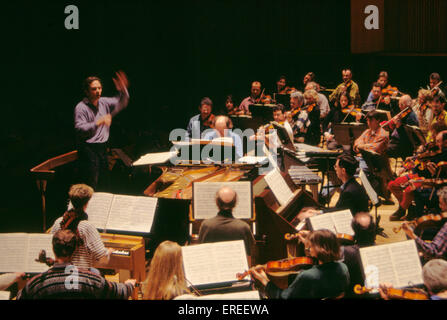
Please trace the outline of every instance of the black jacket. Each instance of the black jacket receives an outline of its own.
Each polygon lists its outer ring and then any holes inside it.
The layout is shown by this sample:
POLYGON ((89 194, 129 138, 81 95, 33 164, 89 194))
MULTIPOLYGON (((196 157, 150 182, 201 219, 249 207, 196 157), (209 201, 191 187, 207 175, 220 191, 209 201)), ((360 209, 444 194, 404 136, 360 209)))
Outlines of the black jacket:
POLYGON ((359 212, 369 212, 368 203, 369 203, 369 199, 363 186, 361 186, 353 177, 345 183, 342 187, 339 199, 335 207, 338 210, 346 209, 350 209, 352 214, 359 212))

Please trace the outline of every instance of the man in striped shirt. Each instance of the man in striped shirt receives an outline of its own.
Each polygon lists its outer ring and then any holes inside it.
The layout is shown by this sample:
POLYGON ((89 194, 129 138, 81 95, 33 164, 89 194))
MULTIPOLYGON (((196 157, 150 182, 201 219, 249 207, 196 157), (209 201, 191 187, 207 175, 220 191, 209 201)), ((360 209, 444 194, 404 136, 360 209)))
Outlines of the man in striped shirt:
POLYGON ((123 283, 117 283, 108 281, 92 270, 76 267, 70 262, 76 246, 76 235, 69 229, 57 231, 53 237, 53 250, 56 258, 54 266, 47 271, 32 278, 18 294, 16 299, 121 299, 127 299, 131 294, 134 289, 136 281, 132 278, 123 283))

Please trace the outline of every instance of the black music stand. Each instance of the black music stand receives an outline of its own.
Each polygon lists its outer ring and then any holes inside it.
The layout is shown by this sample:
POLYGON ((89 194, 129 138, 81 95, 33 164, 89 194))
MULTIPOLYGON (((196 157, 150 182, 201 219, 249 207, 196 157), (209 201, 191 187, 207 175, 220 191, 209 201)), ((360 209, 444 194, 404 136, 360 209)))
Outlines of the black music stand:
POLYGON ((274 100, 275 100, 277 104, 281 104, 288 108, 290 107, 290 94, 284 94, 274 93, 274 100))
POLYGON ((342 145, 350 145, 352 151, 354 141, 359 137, 360 137, 363 132, 368 128, 366 124, 360 123, 340 123, 334 125, 333 129, 334 137, 337 142, 342 145))
POLYGON ((413 150, 414 150, 420 145, 426 144, 425 143, 425 139, 424 135, 422 131, 419 127, 408 125, 404 125, 404 128, 410 142, 413 146, 413 150))

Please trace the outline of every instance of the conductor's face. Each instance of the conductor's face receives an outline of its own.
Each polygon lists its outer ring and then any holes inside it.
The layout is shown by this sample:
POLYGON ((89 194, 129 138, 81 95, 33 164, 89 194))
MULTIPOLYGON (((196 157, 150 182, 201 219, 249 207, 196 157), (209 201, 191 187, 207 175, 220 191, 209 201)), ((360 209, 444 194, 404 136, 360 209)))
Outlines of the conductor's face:
POLYGON ((94 101, 99 99, 101 97, 102 91, 102 87, 101 83, 97 80, 95 80, 91 82, 87 93, 87 96, 90 101, 94 101))

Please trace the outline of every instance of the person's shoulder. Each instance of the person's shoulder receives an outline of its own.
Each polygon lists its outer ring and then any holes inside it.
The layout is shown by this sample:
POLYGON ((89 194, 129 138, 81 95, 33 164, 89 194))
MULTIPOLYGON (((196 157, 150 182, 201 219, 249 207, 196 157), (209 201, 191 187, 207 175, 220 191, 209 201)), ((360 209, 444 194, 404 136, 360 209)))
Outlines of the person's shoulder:
POLYGON ((78 225, 78 229, 80 233, 85 232, 93 232, 97 233, 98 232, 96 228, 92 223, 87 220, 81 220, 78 225))
POLYGON ((85 99, 83 99, 77 103, 75 107, 75 111, 79 111, 86 110, 88 109, 87 100, 85 99))

